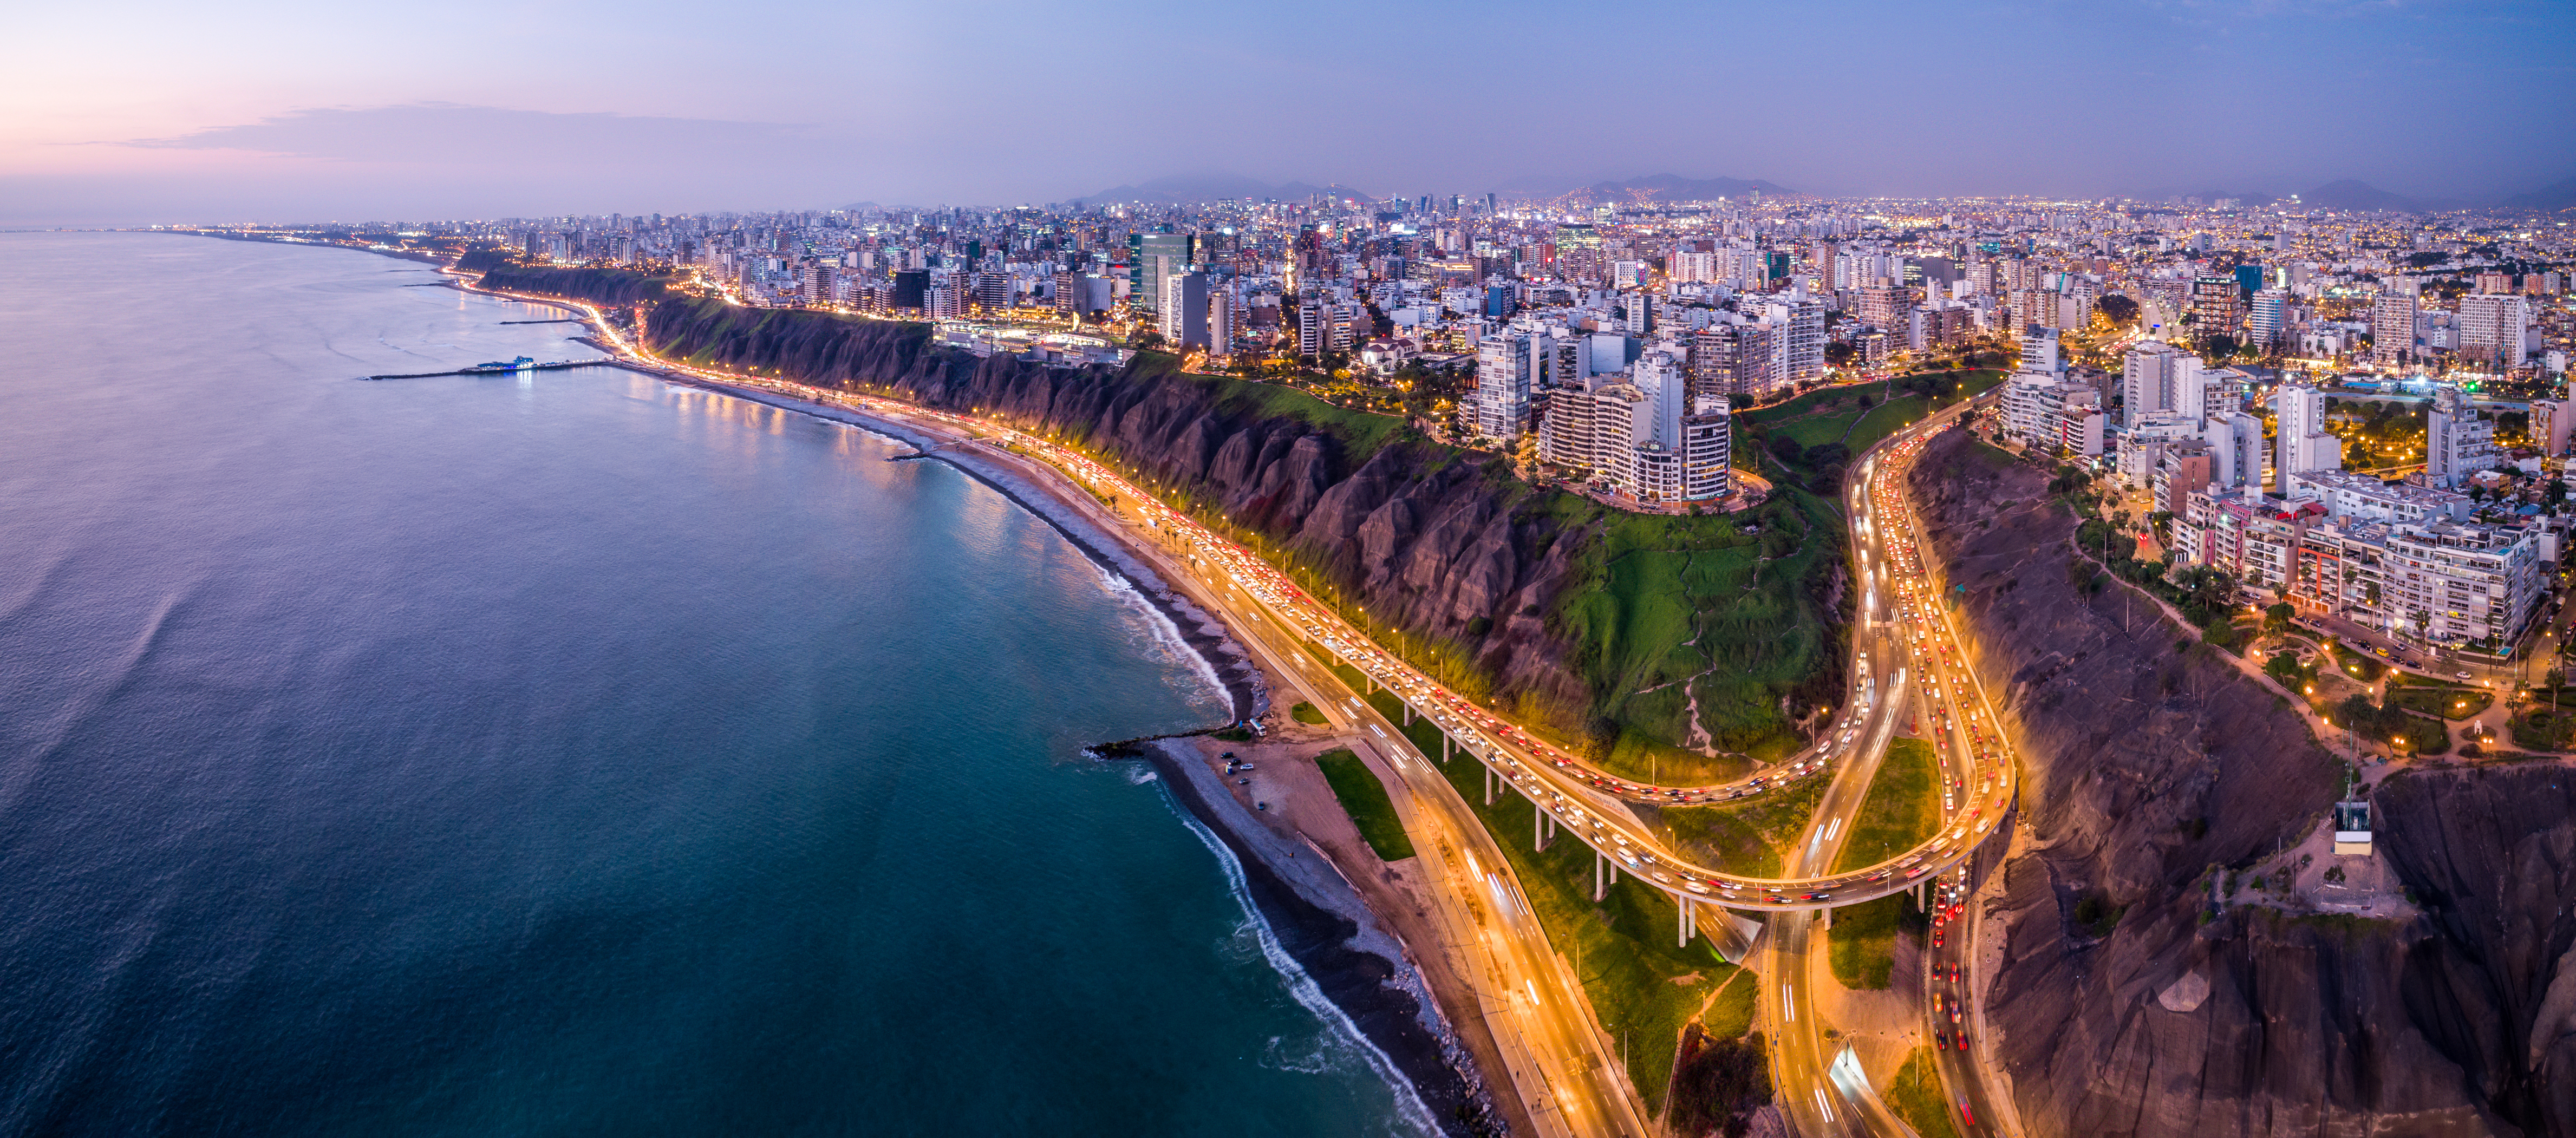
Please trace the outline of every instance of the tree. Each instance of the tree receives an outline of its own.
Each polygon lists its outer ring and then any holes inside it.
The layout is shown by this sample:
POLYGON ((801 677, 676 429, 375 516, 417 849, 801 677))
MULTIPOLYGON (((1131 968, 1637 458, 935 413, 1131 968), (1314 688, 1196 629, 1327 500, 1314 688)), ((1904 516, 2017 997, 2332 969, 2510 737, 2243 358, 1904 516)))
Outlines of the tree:
POLYGON ((2106 295, 2096 302, 2096 310, 2109 319, 2115 326, 2124 327, 2134 323, 2140 315, 2140 309, 2136 301, 2128 297, 2119 295, 2106 295))
POLYGON ((2279 633, 2288 629, 2295 614, 2293 607, 2285 602, 2278 602, 2265 609, 2265 627, 2267 632, 2279 633))

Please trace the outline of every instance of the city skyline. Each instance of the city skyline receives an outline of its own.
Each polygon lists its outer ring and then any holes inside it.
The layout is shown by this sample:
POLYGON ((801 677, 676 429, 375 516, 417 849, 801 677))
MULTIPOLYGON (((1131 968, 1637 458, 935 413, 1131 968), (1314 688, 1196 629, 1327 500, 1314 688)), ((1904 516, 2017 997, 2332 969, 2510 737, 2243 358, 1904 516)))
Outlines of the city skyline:
POLYGON ((182 220, 459 216, 1067 201, 1151 179, 1219 170, 1264 183, 1350 184, 1374 194, 1474 193, 1670 173, 1761 180, 1820 196, 2069 196, 2301 192, 2348 178, 2409 198, 2486 204, 2566 180, 2576 112, 2543 96, 2569 69, 2530 46, 2565 40, 2571 16, 2553 5, 2380 4, 1860 6, 1831 21, 1775 5, 1633 5, 1575 15, 1534 5, 1211 13, 1149 5, 1106 15, 991 2, 935 12, 764 5, 715 20, 669 8, 463 9, 430 23, 399 23, 285 3, 216 18, 170 6, 37 13, 28 32, 49 50, 0 86, 11 112, 0 132, 0 225, 125 224, 182 220))

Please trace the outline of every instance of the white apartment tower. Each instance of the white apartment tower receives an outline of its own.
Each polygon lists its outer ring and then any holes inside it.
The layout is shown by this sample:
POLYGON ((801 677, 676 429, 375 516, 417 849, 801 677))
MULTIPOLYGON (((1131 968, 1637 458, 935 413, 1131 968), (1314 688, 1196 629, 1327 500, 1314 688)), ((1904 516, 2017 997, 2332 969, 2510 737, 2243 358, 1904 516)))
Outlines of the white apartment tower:
POLYGON ((1480 434, 1507 441, 1518 438, 1529 426, 1533 362, 1530 336, 1510 333, 1485 336, 1479 340, 1476 384, 1474 392, 1474 425, 1480 434))
POLYGON ((2274 490, 2286 496, 2291 493, 2291 481, 2296 475, 2315 472, 2341 470, 2341 441, 2325 430, 2325 395, 2310 386, 2284 384, 2276 394, 2274 490))
POLYGON ((2457 487, 2469 476, 2495 467, 2497 459, 2492 440, 2493 424, 2479 417, 2463 390, 2447 385, 2435 388, 2433 403, 2427 415, 2427 480, 2442 487, 2457 487))

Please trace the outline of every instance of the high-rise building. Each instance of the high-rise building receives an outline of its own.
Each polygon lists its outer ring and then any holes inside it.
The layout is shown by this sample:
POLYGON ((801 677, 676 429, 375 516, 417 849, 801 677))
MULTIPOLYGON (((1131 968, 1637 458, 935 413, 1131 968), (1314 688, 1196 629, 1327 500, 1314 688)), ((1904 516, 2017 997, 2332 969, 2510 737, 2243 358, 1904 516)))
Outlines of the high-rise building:
POLYGON ((2456 320, 2458 350, 2462 356, 2491 366, 2498 371, 2506 371, 2521 366, 2525 360, 2525 327, 2527 323, 2527 299, 2519 294, 2482 292, 2461 297, 2456 320))
POLYGON ((1208 348, 1212 355, 1223 356, 1231 354, 1237 331, 1239 301, 1232 287, 1218 287, 1208 290, 1206 320, 1208 348))
POLYGON ((1176 272, 1164 278, 1160 291, 1161 301, 1158 313, 1161 331, 1167 343, 1177 347, 1206 347, 1210 345, 1209 326, 1209 282, 1206 274, 1199 272, 1176 272))
POLYGON ((1871 286, 1861 289, 1858 306, 1858 315, 1863 322, 1883 330, 1900 330, 1906 327, 1905 317, 1912 307, 1911 290, 1890 286, 1871 286))
POLYGON ((2427 450, 2426 480, 2442 487, 2456 487, 2472 475, 2495 467, 2497 455, 2492 441, 2493 424, 2479 417, 2467 395, 2459 387, 2446 384, 2435 388, 2433 402, 2427 416, 2426 446, 2427 450))
POLYGON ((2234 276, 2202 276, 2195 279, 2192 286, 2190 312, 2193 319, 2195 336, 2203 339, 2221 335, 2234 336, 2242 323, 2241 290, 2234 276))
POLYGON ((2302 384, 2285 384, 2276 392, 2274 491, 2287 496, 2291 491, 2290 480, 2298 474, 2341 469, 2341 440, 2325 430, 2325 394, 2302 384))
POLYGON ((914 268, 897 271, 894 276, 890 307, 896 310, 918 312, 926 308, 926 297, 930 281, 930 273, 925 269, 914 268))
POLYGON ((1159 313, 1161 306, 1161 288, 1170 277, 1187 271, 1194 253, 1193 234, 1156 232, 1136 235, 1132 240, 1130 307, 1142 313, 1159 313))
POLYGON ((2064 371, 2064 362, 2061 356, 2059 330, 2053 327, 2031 325, 2025 327, 2021 342, 2021 371, 2056 373, 2064 371))
POLYGON ((2382 292, 2373 302, 2370 318, 2373 339, 2372 361, 2382 365, 2401 364, 2410 360, 2414 351, 2419 298, 2410 290, 2392 288, 2382 292))
POLYGON ((1480 434, 1509 442, 1528 429, 1532 378, 1532 341, 1526 334, 1508 333, 1484 336, 1478 343, 1476 387, 1473 394, 1475 427, 1480 434))
POLYGON ((2287 290, 2265 289, 2253 293, 2249 307, 2246 328, 2246 342, 2251 346, 2268 350, 2278 345, 2282 340, 2284 329, 2284 317, 2288 296, 2287 290))
POLYGON ((2176 410, 2173 400, 2175 361, 2185 353, 2163 341, 2145 340, 2132 347, 2124 358, 2121 421, 2124 426, 2135 427, 2151 416, 2176 410))

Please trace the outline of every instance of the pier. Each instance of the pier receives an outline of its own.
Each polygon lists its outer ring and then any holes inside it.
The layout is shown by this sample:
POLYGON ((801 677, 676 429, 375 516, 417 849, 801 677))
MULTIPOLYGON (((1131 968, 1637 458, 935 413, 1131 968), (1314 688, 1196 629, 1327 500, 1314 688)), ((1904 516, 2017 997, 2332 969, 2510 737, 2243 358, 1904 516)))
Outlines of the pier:
POLYGON ((512 367, 472 367, 423 373, 383 374, 357 377, 362 380, 373 381, 463 375, 494 376, 545 370, 558 370, 596 366, 621 366, 617 360, 586 360, 536 363, 512 367))
POLYGON ((558 318, 554 319, 498 321, 500 325, 524 325, 562 323, 588 323, 587 318, 558 318))

